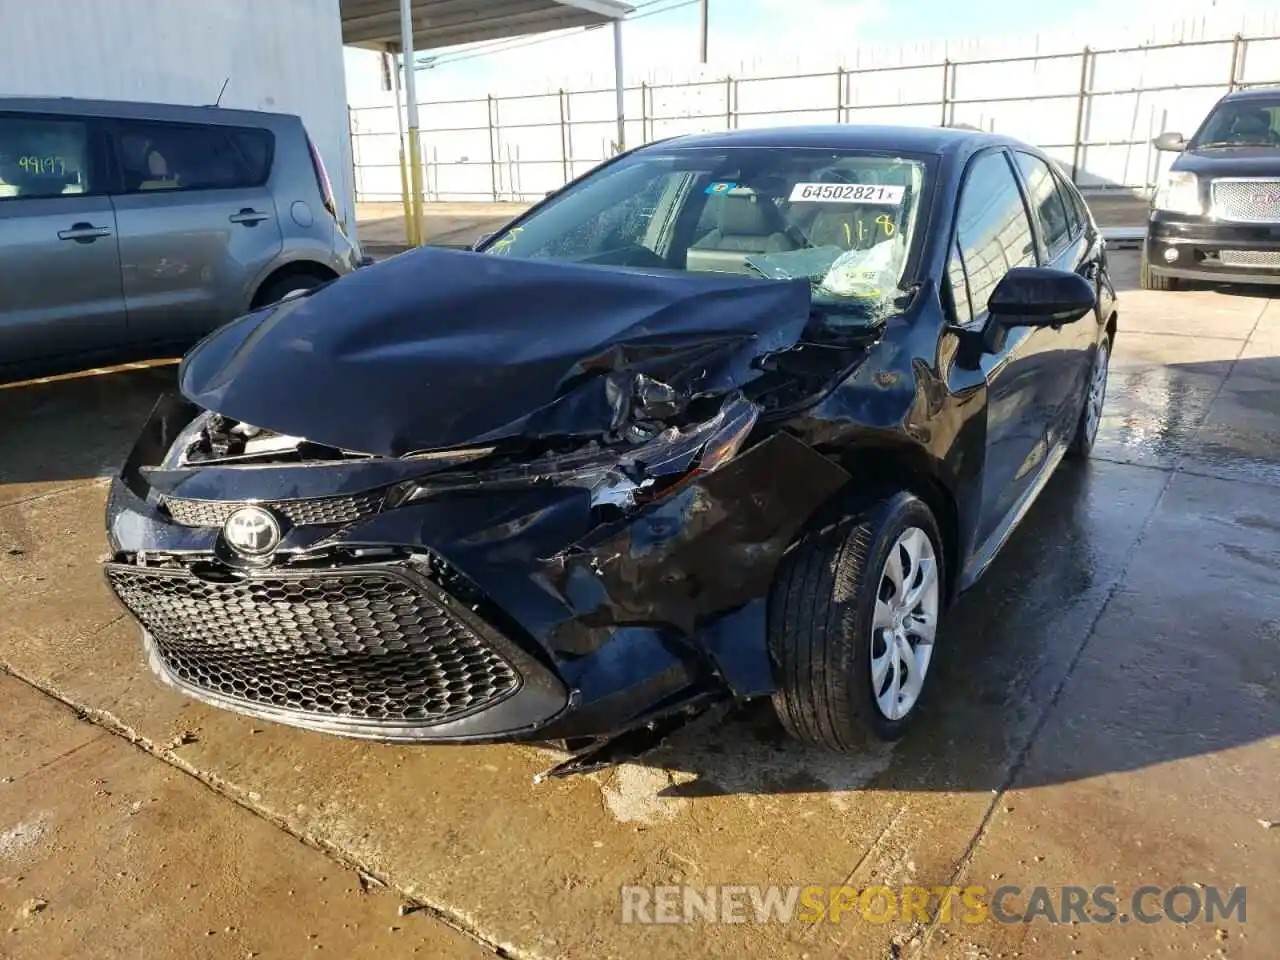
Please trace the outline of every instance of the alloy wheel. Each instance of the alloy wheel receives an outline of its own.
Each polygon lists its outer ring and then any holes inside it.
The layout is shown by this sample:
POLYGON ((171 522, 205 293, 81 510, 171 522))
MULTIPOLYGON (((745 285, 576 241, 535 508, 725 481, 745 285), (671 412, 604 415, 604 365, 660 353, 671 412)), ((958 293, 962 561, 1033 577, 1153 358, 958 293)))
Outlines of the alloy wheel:
POLYGON ((885 559, 876 596, 870 647, 872 693, 878 709, 888 720, 901 720, 914 708, 919 698, 932 656, 939 615, 940 594, 936 554, 930 537, 918 527, 907 527, 898 537, 885 559))

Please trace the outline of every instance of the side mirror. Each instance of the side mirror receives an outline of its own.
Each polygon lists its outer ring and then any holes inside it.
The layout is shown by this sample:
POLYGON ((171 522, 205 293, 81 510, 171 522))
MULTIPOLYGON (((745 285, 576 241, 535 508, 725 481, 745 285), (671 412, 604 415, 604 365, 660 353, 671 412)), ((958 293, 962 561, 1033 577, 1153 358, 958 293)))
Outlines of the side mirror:
POLYGON ((1077 273, 1052 268, 1036 267, 1018 267, 1010 270, 995 288, 988 302, 988 308, 992 321, 1003 327, 1028 326, 1057 326, 1078 320, 1093 310, 1096 304, 1094 285, 1077 273))
POLYGON ((477 251, 490 239, 494 236, 494 233, 491 232, 480 235, 471 245, 470 249, 473 251, 477 251))
POLYGON ((1175 152, 1181 152, 1185 150, 1187 145, 1187 141, 1182 134, 1175 132, 1165 132, 1153 139, 1152 143, 1157 150, 1175 152))

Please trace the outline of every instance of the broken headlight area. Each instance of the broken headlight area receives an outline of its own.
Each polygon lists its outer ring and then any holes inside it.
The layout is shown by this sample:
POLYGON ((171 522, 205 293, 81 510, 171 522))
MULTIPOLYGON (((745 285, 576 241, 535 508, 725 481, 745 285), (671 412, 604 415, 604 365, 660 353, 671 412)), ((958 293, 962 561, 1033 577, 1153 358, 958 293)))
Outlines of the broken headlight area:
POLYGON ((367 457, 367 454, 312 442, 302 437, 288 435, 232 419, 211 411, 202 411, 182 429, 165 455, 161 466, 167 469, 220 465, 329 461, 367 457))
POLYGON ((550 452, 528 459, 512 454, 491 454, 465 472, 450 470, 399 485, 387 496, 389 508, 462 491, 487 492, 544 485, 580 487, 590 492, 592 508, 624 511, 651 501, 681 485, 717 469, 736 455, 754 428, 759 410, 738 393, 726 399, 713 417, 686 427, 668 427, 624 449, 595 442, 563 453, 550 452))

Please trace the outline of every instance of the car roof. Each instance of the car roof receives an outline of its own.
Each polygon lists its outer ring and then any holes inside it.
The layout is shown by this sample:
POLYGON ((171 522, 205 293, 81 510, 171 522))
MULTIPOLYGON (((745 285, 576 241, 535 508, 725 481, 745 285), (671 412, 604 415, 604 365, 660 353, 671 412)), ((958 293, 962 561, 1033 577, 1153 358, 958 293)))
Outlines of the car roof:
POLYGON ((776 147, 897 151, 909 153, 965 156, 985 146, 1003 145, 1039 151, 1029 145, 1011 138, 978 130, 960 127, 941 127, 839 124, 831 125, 747 129, 677 136, 649 146, 661 149, 682 148, 776 147))
POLYGON ((210 105, 202 106, 85 99, 68 97, 0 96, 0 112, 9 112, 83 116, 109 119, 158 120, 231 124, 243 123, 263 125, 283 119, 297 119, 294 115, 244 110, 233 110, 210 105))
POLYGON ((1258 87, 1252 87, 1234 91, 1221 98, 1225 101, 1234 101, 1269 98, 1273 99, 1280 95, 1280 85, 1270 85, 1258 87))

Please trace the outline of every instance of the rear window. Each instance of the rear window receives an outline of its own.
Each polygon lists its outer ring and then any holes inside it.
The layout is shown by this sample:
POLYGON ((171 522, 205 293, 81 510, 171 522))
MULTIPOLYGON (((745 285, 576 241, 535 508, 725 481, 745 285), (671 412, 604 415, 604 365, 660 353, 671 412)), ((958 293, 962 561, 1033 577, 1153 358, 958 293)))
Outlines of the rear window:
POLYGON ((45 198, 89 193, 95 189, 92 179, 88 128, 85 123, 74 120, 11 117, 0 117, 0 200, 45 198))
POLYGON ((270 174, 274 143, 273 135, 264 129, 130 121, 122 121, 117 126, 117 147, 125 193, 258 187, 266 182, 270 174))

